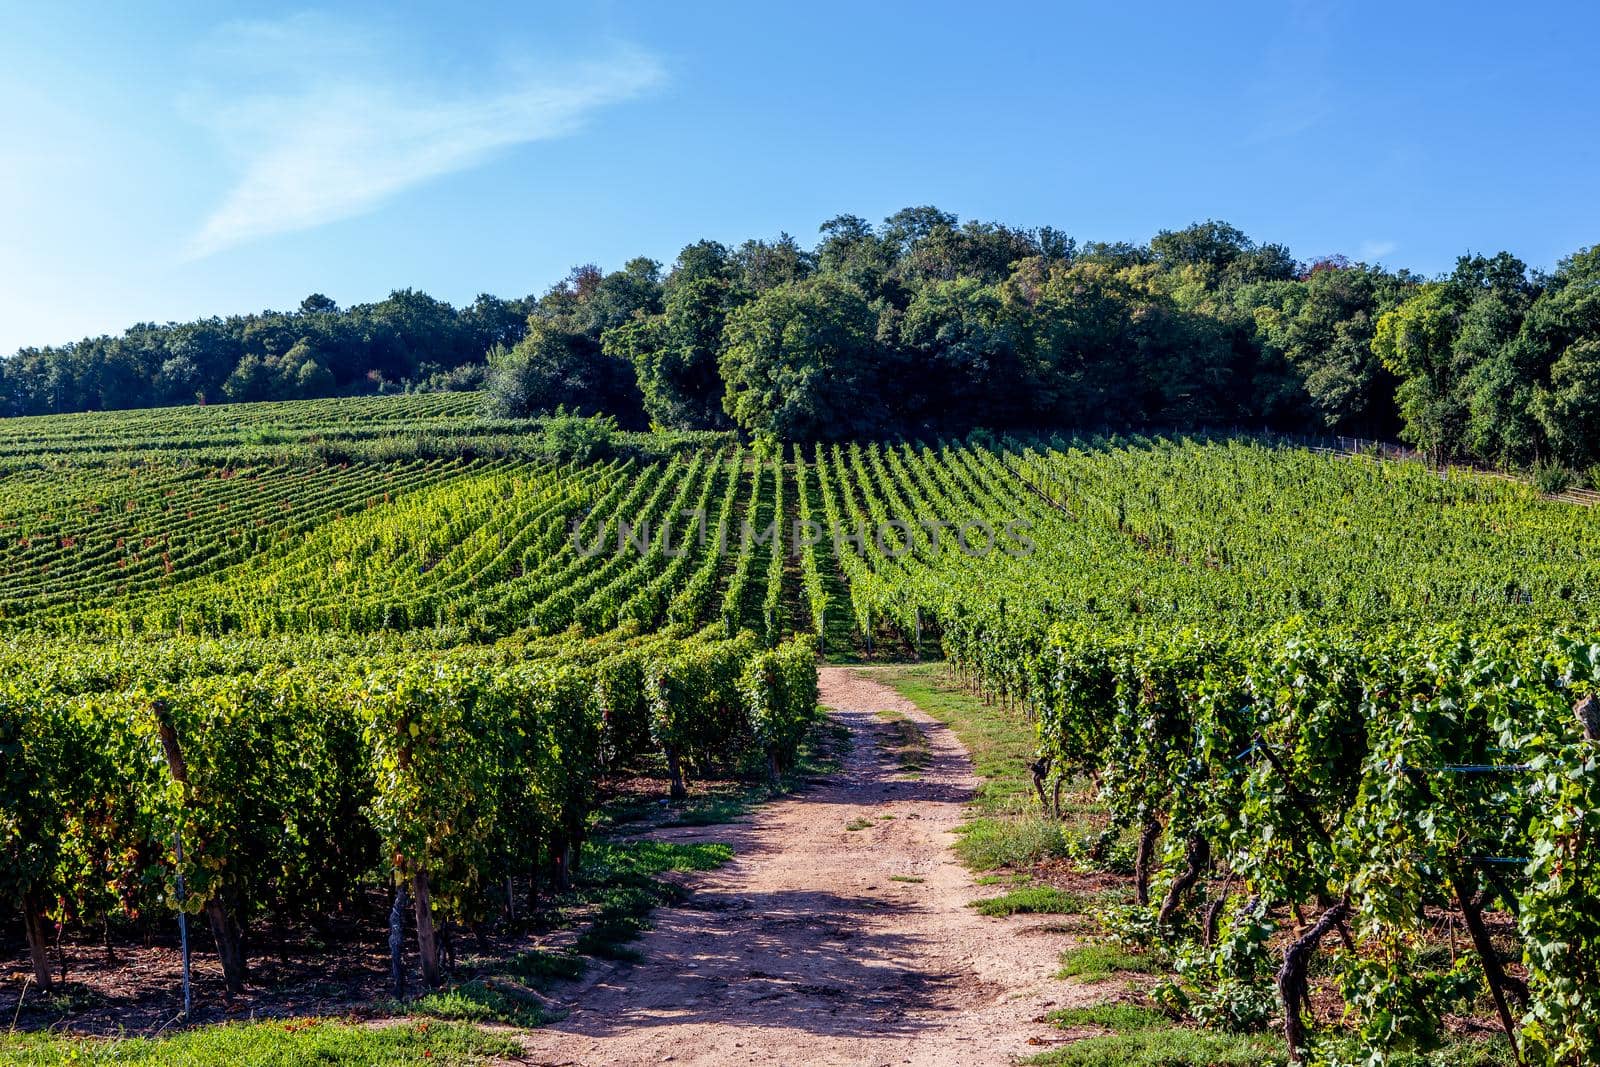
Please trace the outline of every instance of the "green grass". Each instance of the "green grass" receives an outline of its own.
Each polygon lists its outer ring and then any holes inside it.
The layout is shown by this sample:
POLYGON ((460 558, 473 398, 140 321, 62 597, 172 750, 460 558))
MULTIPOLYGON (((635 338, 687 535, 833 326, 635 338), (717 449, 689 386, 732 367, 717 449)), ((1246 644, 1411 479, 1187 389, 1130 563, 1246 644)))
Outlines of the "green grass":
POLYGON ((987 705, 954 681, 943 662, 883 665, 859 668, 863 675, 888 686, 952 730, 969 752, 981 781, 972 800, 972 817, 963 825, 955 849, 958 860, 971 870, 982 871, 1011 866, 1024 867, 1068 855, 1071 846, 1063 823, 1039 816, 1030 771, 1035 749, 1034 731, 1018 712, 987 705))
POLYGON ((768 794, 762 787, 737 786, 711 792, 679 802, 671 817, 659 825, 663 827, 692 827, 727 824, 739 820, 768 794))
POLYGON ((983 779, 974 797, 975 810, 984 814, 1006 814, 1025 809, 1033 794, 1029 767, 1034 755, 1034 729, 1018 713, 987 706, 952 680, 944 663, 890 664, 859 669, 863 675, 890 687, 937 720, 949 726, 968 749, 978 775, 983 779))
POLYGON ((1285 1064, 1288 1058, 1279 1039, 1265 1035, 1229 1035, 1177 1028, 1141 1030, 1137 1032, 1089 1038, 1071 1043, 1024 1062, 1059 1067, 1260 1067, 1285 1064))
POLYGON ((868 829, 875 825, 875 820, 868 818, 862 818, 858 817, 848 822, 845 826, 845 830, 853 832, 868 829))
POLYGON ((889 879, 891 881, 912 884, 920 884, 926 880, 920 876, 897 875, 891 875, 889 879))
POLYGON ((720 843, 680 843, 643 839, 623 842, 598 842, 590 846, 585 861, 592 871, 603 867, 609 873, 638 876, 651 876, 669 872, 689 872, 714 870, 731 860, 734 854, 731 846, 720 843))
POLYGON ((1489 1038, 1461 1038, 1451 1042, 1435 1056, 1435 1063, 1440 1067, 1511 1067, 1516 1061, 1507 1042, 1502 1036, 1497 1035, 1489 1038))
POLYGON ((587 963, 581 956, 569 951, 550 951, 535 949, 520 952, 494 965, 492 969, 497 974, 513 977, 528 983, 535 988, 543 989, 557 982, 575 980, 583 975, 587 968, 587 963))
POLYGON ((102 1039, 65 1037, 53 1034, 0 1034, 0 1062, 17 1067, 55 1067, 61 1065, 139 1064, 155 1067, 215 1067, 226 1064, 248 1064, 252 1067, 306 1067, 313 1064, 338 1064, 342 1067, 384 1067, 404 1063, 424 1063, 464 1067, 518 1054, 517 1043, 469 1024, 413 1021, 393 1025, 369 1026, 335 1020, 299 1019, 274 1022, 231 1023, 202 1027, 156 1039, 134 1038, 102 1039))
POLYGON ((1002 895, 972 902, 971 906, 985 916, 1000 917, 1023 913, 1056 914, 1073 914, 1082 910, 1083 900, 1076 894, 1050 886, 1030 886, 1016 889, 1002 895))
POLYGON ((1095 891, 1092 895, 1092 901, 1101 908, 1126 907, 1134 905, 1136 900, 1136 894, 1135 887, 1131 884, 1115 884, 1095 891))
POLYGON ((971 870, 992 870, 1004 867, 1029 867, 1047 860, 1066 857, 1070 851, 1070 844, 1061 823, 1035 814, 1015 816, 981 816, 971 819, 958 829, 959 837, 954 847, 958 860, 971 870))
POLYGON ((975 884, 981 886, 1006 885, 1018 885, 1025 884, 1031 881, 1031 876, 1022 872, 1003 872, 978 876, 974 880, 975 884))
MULTIPOLYGON (((1066 1030, 1092 1026, 1116 1032, 1112 1035, 1091 1037, 1076 1041, 1024 1062, 1059 1067, 1251 1067, 1286 1064, 1288 1055, 1276 1034, 1236 1035, 1180 1027, 1152 1008, 1122 1003, 1065 1009, 1049 1014, 1049 1021, 1066 1030)), ((1390 1060, 1394 1067, 1512 1067, 1514 1060, 1503 1037, 1459 1037, 1447 1040, 1442 1047, 1430 1053, 1401 1053, 1390 1060)), ((1346 1054, 1359 1058, 1361 1051, 1351 1046, 1346 1054)))
POLYGON ((1071 1029, 1091 1026, 1122 1033, 1171 1028, 1174 1024, 1169 1017, 1153 1008, 1127 1003, 1108 1003, 1084 1007, 1061 1009, 1048 1015, 1049 1021, 1064 1029, 1071 1029))
POLYGON ((525 1027, 538 1027, 551 1020, 540 1001, 525 989, 509 982, 477 979, 442 990, 426 994, 404 1005, 400 1010, 413 1014, 448 1020, 472 1022, 492 1022, 525 1027))
POLYGON ((1489 1038, 1458 1038, 1447 1041, 1443 1047, 1431 1053, 1395 1056, 1390 1062, 1394 1067, 1513 1067, 1517 1062, 1504 1038, 1497 1035, 1489 1038))
POLYGON ((1061 968, 1057 976, 1064 978, 1073 977, 1090 983, 1108 979, 1118 972, 1156 973, 1156 961, 1147 955, 1135 953, 1115 944, 1096 942, 1083 945, 1063 952, 1060 958, 1061 968))
MULTIPOLYGON (((1286 1050, 1276 1034, 1236 1035, 1179 1027, 1171 1018, 1149 1007, 1126 1003, 1110 1003, 1055 1011, 1048 1016, 1049 1021, 1065 1030, 1093 1027, 1113 1031, 1112 1035, 1085 1038, 1027 1061, 1032 1064, 1067 1065, 1074 1067, 1228 1067, 1232 1065, 1280 1065, 1287 1062, 1286 1050)), ((1392 1067, 1512 1067, 1514 1061, 1503 1037, 1449 1038, 1441 1048, 1429 1053, 1401 1053, 1391 1059, 1392 1067)), ((1345 1050, 1349 1057, 1360 1058, 1360 1051, 1353 1046, 1345 1050)))

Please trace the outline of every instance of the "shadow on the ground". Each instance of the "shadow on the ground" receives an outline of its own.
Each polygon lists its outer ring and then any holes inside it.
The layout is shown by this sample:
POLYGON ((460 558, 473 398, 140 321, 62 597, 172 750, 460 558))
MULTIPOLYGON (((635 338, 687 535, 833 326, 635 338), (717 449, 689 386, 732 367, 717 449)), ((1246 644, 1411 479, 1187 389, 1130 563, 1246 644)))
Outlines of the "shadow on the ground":
POLYGON ((960 974, 932 974, 912 968, 919 955, 914 937, 862 931, 848 917, 866 910, 891 915, 908 907, 874 897, 788 891, 772 893, 695 893, 685 905, 657 913, 657 928, 646 943, 646 962, 614 971, 603 984, 627 989, 619 1005, 611 1001, 587 1011, 582 1003, 553 1029, 594 1038, 655 1026, 734 1021, 753 1028, 779 1027, 835 1036, 911 1033, 926 1024, 915 1018, 946 1009, 967 976, 960 974))
MULTIPOLYGON (((621 967, 570 993, 572 1012, 549 1028, 592 1040, 657 1026, 691 1026, 699 1022, 765 1029, 782 1028, 831 1037, 912 1035, 935 1024, 941 1012, 953 1011, 972 976, 962 973, 930 973, 926 968, 930 954, 917 935, 895 932, 892 916, 909 913, 916 905, 884 898, 870 886, 860 893, 790 890, 759 892, 717 886, 713 883, 694 890, 682 904, 656 912, 655 929, 641 944, 643 962, 621 967), (866 930, 865 918, 892 917, 866 930)), ((838 817, 827 808, 903 802, 963 803, 971 798, 970 771, 959 746, 941 742, 942 724, 918 723, 929 743, 924 762, 913 778, 875 742, 883 723, 870 711, 836 710, 830 713, 849 728, 855 741, 842 771, 831 780, 812 784, 797 796, 821 822, 838 817)), ((654 835, 672 840, 712 837, 733 847, 737 863, 760 867, 786 846, 763 831, 759 815, 752 821, 722 826, 666 828, 654 835)), ((848 862, 848 850, 841 848, 840 862, 848 862)))

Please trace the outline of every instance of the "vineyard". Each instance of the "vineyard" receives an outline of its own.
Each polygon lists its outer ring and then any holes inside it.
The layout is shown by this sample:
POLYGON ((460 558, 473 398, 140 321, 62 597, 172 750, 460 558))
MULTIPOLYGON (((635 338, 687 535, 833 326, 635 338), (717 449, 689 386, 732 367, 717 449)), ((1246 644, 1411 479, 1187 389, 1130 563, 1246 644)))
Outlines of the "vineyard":
POLYGON ((25 921, 36 982, 51 985, 50 929, 164 921, 181 910, 209 929, 231 989, 247 980, 251 924, 336 913, 378 874, 417 937, 424 983, 440 978, 439 923, 474 928, 521 906, 537 884, 571 877, 606 773, 657 759, 676 793, 728 767, 787 768, 815 714, 818 655, 943 656, 977 692, 1037 724, 1037 803, 1059 813, 1064 791, 1091 790, 1111 814, 1085 863, 1131 843, 1139 906, 1121 918, 1125 933, 1176 961, 1158 996, 1171 1011, 1225 1030, 1277 1026, 1306 1063, 1367 1063, 1430 1044, 1444 1019, 1484 1004, 1527 1063, 1582 1064, 1600 1057, 1599 710, 1600 532, 1589 509, 1548 501, 1518 482, 1247 440, 1142 438, 752 445, 719 434, 619 435, 586 462, 539 447, 533 421, 481 419, 471 396, 446 394, 6 420, 0 427, 0 892, 25 921), (1313 982, 1338 1002, 1312 1005, 1313 982))

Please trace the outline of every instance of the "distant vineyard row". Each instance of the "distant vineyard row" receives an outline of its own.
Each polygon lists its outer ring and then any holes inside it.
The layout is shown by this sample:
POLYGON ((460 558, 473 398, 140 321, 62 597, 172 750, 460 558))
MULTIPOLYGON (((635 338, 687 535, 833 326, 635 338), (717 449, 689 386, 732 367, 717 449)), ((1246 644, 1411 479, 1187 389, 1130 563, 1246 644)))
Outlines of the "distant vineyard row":
MULTIPOLYGON (((629 618, 648 631, 670 621, 703 621, 714 586, 736 570, 714 548, 777 528, 791 564, 778 577, 792 625, 823 634, 843 623, 871 641, 885 626, 916 641, 920 616, 947 621, 967 612, 997 611, 1047 622, 1082 619, 1108 625, 1189 622, 1249 628, 1294 614, 1339 623, 1458 619, 1586 624, 1594 617, 1600 581, 1600 538, 1589 510, 1548 502, 1517 483, 1245 443, 1150 441, 984 449, 959 445, 831 446, 794 450, 783 462, 689 448, 662 459, 622 456, 580 468, 534 459, 436 459, 342 465, 162 463, 89 469, 74 466, 0 479, 0 619, 7 628, 106 634, 409 630, 450 625, 480 640, 528 630, 550 634, 576 623, 595 634, 629 618), (961 528, 975 520, 994 533, 1025 523, 1028 553, 961 551, 961 528), (656 542, 618 553, 622 531, 649 530, 656 542), (794 523, 812 523, 797 546, 794 523)), ((728 623, 773 629, 754 606, 728 623)))
MULTIPOLYGON (((479 393, 421 393, 412 395, 331 398, 307 401, 245 403, 10 418, 0 420, 0 473, 102 469, 131 465, 205 465, 222 468, 386 462, 414 459, 529 458, 549 453, 549 441, 540 432, 561 417, 499 418, 484 415, 485 397, 479 393)), ((729 441, 729 434, 713 432, 638 433, 608 430, 606 439, 618 450, 658 455, 689 447, 706 447, 729 441)))

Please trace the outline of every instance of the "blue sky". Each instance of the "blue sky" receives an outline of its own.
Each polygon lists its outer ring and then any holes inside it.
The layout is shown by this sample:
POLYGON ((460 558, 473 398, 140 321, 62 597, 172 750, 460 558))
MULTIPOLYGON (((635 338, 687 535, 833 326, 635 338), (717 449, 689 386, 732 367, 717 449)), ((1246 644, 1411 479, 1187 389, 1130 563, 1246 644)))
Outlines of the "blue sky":
POLYGON ((669 262, 685 242, 792 233, 809 245, 820 221, 843 212, 876 220, 905 205, 933 203, 962 217, 1058 227, 1082 239, 1145 240, 1159 230, 1215 216, 1307 258, 1335 252, 1433 274, 1464 252, 1509 249, 1539 268, 1600 239, 1600 116, 1592 85, 1600 12, 1594 5, 1374 4, 668 3, 343 4, 326 6, 0 3, 0 352, 163 320, 290 306, 314 290, 349 305, 410 285, 459 303, 484 290, 506 296, 542 291, 580 261, 614 267, 638 253, 669 262))

